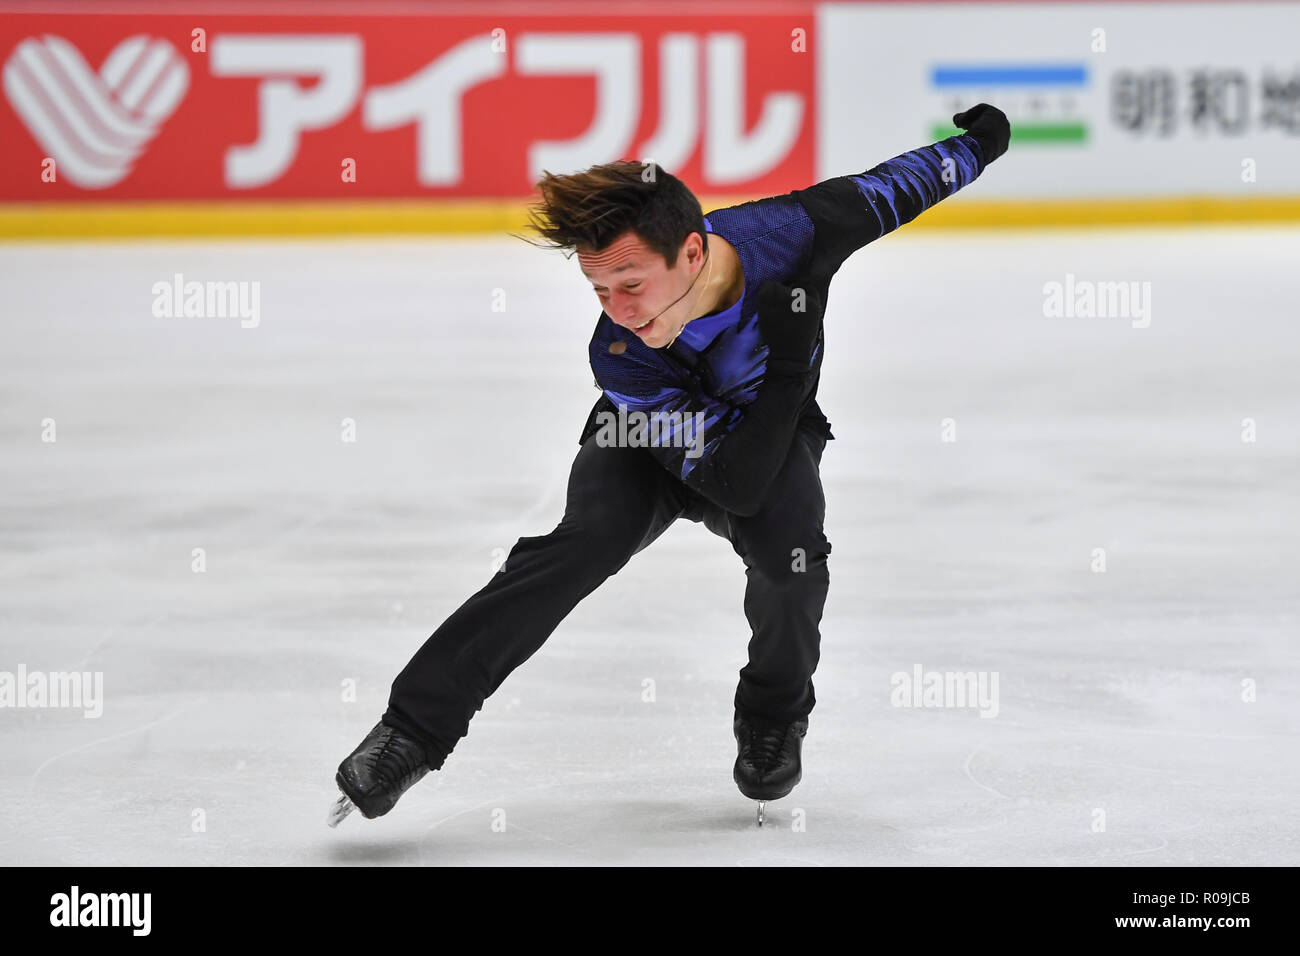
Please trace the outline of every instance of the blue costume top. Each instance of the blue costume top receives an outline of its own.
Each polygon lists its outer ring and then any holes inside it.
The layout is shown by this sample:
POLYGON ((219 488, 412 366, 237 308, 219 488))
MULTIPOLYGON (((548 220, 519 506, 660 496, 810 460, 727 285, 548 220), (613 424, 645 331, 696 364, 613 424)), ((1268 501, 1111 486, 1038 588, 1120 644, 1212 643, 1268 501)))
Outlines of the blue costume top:
MULTIPOLYGON (((708 212, 705 229, 719 235, 736 250, 745 277, 741 299, 725 310, 689 321, 669 347, 653 349, 602 311, 589 345, 590 364, 602 394, 587 419, 580 442, 598 430, 600 413, 642 412, 665 423, 648 450, 678 478, 729 510, 735 510, 726 483, 709 479, 724 463, 716 459, 726 455, 727 438, 741 422, 763 383, 768 352, 757 323, 756 289, 766 280, 813 283, 825 299, 830 279, 853 251, 898 228, 978 177, 985 165, 980 145, 970 134, 961 134, 902 154, 862 173, 832 178, 805 189, 708 212), (692 421, 704 423, 702 439, 693 443, 679 431, 692 421)), ((799 424, 831 440, 830 426, 815 399, 824 343, 820 330, 809 368, 810 380, 798 410, 799 424)), ((742 471, 744 462, 725 462, 733 474, 742 471)))

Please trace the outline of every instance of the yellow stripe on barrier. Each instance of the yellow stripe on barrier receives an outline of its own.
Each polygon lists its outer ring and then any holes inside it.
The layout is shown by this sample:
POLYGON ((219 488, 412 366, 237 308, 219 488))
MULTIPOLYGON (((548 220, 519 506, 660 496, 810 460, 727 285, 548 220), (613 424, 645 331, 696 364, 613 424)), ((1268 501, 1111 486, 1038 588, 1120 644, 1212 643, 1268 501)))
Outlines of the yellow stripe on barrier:
MULTIPOLYGON (((353 234, 483 234, 523 233, 526 222, 526 201, 511 200, 341 201, 337 202, 259 202, 237 201, 183 202, 0 204, 0 238, 13 240, 175 237, 334 236, 353 234)), ((1111 199, 1051 201, 968 201, 938 204, 908 225, 907 230, 966 228, 1024 229, 1209 224, 1300 222, 1300 196, 1279 197, 1188 197, 1161 199, 1111 199)), ((755 197, 700 197, 705 210, 725 207, 755 197)))
POLYGON ((200 237, 300 236, 389 233, 500 233, 524 225, 524 207, 516 201, 410 201, 288 202, 226 201, 0 205, 0 238, 50 239, 195 236, 200 237))
POLYGON ((1190 225, 1225 223, 1256 224, 1300 222, 1300 196, 1279 197, 1172 197, 1166 198, 976 202, 942 203, 927 211, 907 228, 923 225, 930 228, 1004 228, 1015 229, 1190 225))

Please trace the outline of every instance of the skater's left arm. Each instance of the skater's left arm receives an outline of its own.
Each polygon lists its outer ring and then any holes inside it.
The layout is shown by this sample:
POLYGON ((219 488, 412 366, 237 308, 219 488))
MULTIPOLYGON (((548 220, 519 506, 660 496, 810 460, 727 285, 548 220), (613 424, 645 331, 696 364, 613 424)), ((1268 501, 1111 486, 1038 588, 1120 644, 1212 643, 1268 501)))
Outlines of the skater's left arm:
POLYGON ((828 279, 853 252, 909 222, 926 210, 975 180, 986 167, 1007 150, 1011 130, 1005 114, 993 106, 981 104, 953 117, 954 124, 968 132, 904 153, 857 174, 835 177, 791 194, 805 209, 814 226, 812 265, 814 278, 828 279))

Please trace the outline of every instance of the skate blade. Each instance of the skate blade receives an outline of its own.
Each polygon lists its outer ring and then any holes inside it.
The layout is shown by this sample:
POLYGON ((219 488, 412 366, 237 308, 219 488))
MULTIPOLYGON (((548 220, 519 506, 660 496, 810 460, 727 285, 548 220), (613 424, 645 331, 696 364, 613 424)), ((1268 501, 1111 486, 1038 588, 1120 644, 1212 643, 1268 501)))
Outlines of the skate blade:
POLYGON ((765 801, 758 801, 757 812, 757 825, 762 828, 764 821, 764 815, 765 801))
POLYGON ((340 793, 337 799, 331 808, 327 817, 327 823, 330 828, 334 828, 353 811, 356 807, 346 794, 340 793))

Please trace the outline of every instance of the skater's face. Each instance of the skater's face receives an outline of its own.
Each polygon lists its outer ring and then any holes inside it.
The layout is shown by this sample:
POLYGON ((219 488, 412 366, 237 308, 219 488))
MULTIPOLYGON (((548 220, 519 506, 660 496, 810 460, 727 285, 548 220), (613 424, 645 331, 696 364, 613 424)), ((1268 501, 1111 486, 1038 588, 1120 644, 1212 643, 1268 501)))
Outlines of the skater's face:
POLYGON ((630 229, 600 251, 578 249, 578 258, 583 273, 591 283, 606 314, 616 323, 632 331, 648 346, 658 348, 667 345, 689 319, 702 291, 702 284, 696 282, 706 259, 702 237, 696 231, 690 234, 679 251, 675 266, 669 270, 664 259, 630 229))

